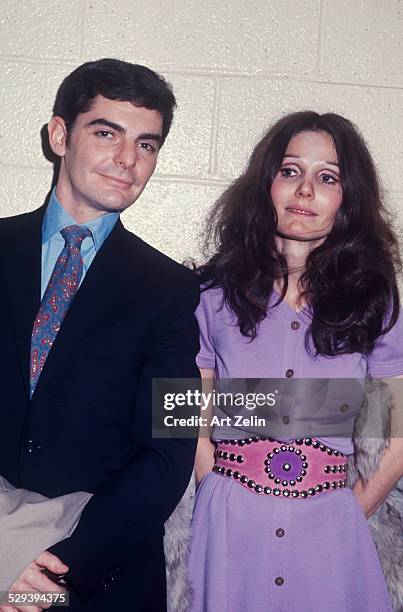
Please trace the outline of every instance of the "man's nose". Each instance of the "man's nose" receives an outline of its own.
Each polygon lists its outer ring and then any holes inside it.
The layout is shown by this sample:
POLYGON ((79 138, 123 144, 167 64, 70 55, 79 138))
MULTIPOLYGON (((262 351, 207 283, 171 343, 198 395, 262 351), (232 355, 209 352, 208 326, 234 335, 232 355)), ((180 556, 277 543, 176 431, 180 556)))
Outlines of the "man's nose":
POLYGON ((119 165, 125 168, 133 167, 137 164, 138 152, 135 144, 127 142, 123 142, 116 153, 114 157, 114 162, 119 165))

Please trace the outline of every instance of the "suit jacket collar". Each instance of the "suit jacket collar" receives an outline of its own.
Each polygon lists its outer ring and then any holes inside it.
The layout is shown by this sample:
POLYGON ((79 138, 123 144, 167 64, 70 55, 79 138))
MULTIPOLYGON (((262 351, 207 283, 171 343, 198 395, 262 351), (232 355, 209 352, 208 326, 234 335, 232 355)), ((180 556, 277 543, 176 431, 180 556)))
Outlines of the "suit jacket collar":
MULTIPOLYGON (((134 275, 124 264, 127 252, 127 233, 119 219, 94 259, 68 311, 49 354, 33 395, 33 399, 38 397, 52 378, 61 368, 80 340, 93 326, 102 314, 110 307, 127 285, 128 280, 134 275)), ((5 276, 21 370, 26 392, 29 398, 29 374, 31 337, 33 322, 40 304, 41 258, 41 241, 43 217, 46 209, 45 205, 38 210, 16 218, 10 228, 5 265, 5 276)))
POLYGON ((33 322, 39 308, 40 300, 41 260, 41 244, 42 222, 46 205, 35 211, 15 218, 12 223, 9 222, 4 255, 2 264, 3 266, 7 293, 9 302, 21 372, 28 397, 29 397, 29 369, 31 337, 33 322))

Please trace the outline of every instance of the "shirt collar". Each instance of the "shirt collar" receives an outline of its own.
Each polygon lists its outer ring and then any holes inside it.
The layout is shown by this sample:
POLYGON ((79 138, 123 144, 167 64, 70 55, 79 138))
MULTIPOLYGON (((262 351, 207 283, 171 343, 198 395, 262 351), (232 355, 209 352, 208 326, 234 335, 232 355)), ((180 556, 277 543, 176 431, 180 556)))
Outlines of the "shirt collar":
POLYGON ((48 205, 44 216, 42 228, 42 244, 46 243, 53 236, 66 226, 73 225, 78 225, 86 227, 90 230, 96 251, 100 249, 103 243, 109 235, 119 217, 119 213, 114 212, 106 213, 95 219, 79 225, 65 210, 56 197, 56 189, 54 188, 50 197, 48 205))

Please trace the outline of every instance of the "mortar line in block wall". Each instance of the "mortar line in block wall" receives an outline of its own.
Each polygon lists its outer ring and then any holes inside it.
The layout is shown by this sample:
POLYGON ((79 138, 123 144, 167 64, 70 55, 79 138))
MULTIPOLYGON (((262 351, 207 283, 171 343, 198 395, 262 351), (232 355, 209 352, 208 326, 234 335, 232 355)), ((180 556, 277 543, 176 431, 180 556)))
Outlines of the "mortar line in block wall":
POLYGON ((12 163, 10 162, 5 163, 0 161, 0 171, 4 171, 8 169, 13 170, 23 171, 30 172, 37 174, 41 174, 45 176, 47 174, 51 175, 53 171, 52 164, 49 162, 47 166, 38 164, 36 165, 12 163))
MULTIPOLYGON (((260 70, 255 72, 248 70, 243 71, 239 70, 220 69, 214 68, 210 69, 193 68, 189 67, 178 70, 169 65, 152 66, 157 72, 174 76, 191 77, 206 77, 256 79, 263 79, 285 81, 292 83, 310 83, 319 85, 356 87, 363 89, 382 89, 399 91, 403 90, 403 83, 397 85, 381 84, 374 82, 362 82, 343 80, 334 80, 322 79, 315 77, 315 72, 311 75, 293 72, 292 75, 281 72, 260 70)), ((40 65, 69 66, 72 70, 80 63, 78 59, 64 58, 37 58, 27 57, 23 55, 18 57, 11 55, 0 53, 0 62, 5 62, 17 64, 22 63, 40 65)), ((81 61, 87 61, 88 58, 84 57, 81 61)))
MULTIPOLYGON (((195 184, 199 185, 220 186, 226 187, 231 181, 231 177, 217 177, 209 176, 203 177, 191 175, 169 174, 164 174, 156 172, 149 181, 161 183, 167 182, 172 183, 195 184)), ((12 163, 5 163, 0 161, 0 171, 3 175, 7 173, 7 170, 16 171, 23 173, 29 173, 45 177, 49 177, 50 182, 52 178, 53 169, 50 162, 48 166, 12 163)))
POLYGON ((332 86, 344 86, 353 87, 361 89, 384 90, 394 90, 397 92, 403 91, 403 85, 388 85, 372 83, 348 81, 343 80, 337 81, 335 80, 333 81, 326 79, 319 80, 306 78, 306 79, 300 78, 302 79, 297 79, 301 82, 308 82, 314 84, 332 86))
MULTIPOLYGON (((226 187, 230 182, 231 178, 203 178, 195 176, 176 175, 166 174, 154 174, 150 180, 150 182, 163 183, 176 183, 201 185, 226 187)), ((0 162, 0 171, 4 177, 7 173, 8 170, 13 171, 17 171, 23 173, 28 173, 45 178, 49 177, 49 187, 52 179, 52 168, 48 168, 45 166, 40 166, 6 163, 0 162)))
POLYGON ((217 171, 217 150, 218 136, 220 104, 220 88, 219 79, 216 77, 214 80, 213 105, 212 123, 211 127, 210 144, 209 167, 209 174, 215 175, 217 171))
MULTIPOLYGON (((209 177, 208 176, 204 178, 199 176, 174 174, 164 174, 156 172, 151 178, 151 182, 157 182, 161 183, 165 182, 191 184, 227 186, 231 180, 231 178, 209 177)), ((16 171, 23 173, 30 173, 38 176, 49 177, 50 182, 51 181, 53 170, 51 164, 47 166, 13 163, 9 162, 5 163, 0 161, 0 170, 3 174, 7 173, 7 170, 16 171)))
POLYGON ((72 59, 71 56, 67 58, 60 57, 54 58, 39 57, 35 58, 22 55, 17 57, 14 55, 8 55, 4 53, 0 53, 0 62, 4 62, 10 63, 19 64, 23 63, 31 65, 42 65, 46 66, 50 65, 55 66, 66 66, 71 67, 72 71, 80 62, 77 54, 77 57, 72 59))
POLYGON ((186 176, 163 174, 154 174, 150 180, 151 183, 168 183, 185 184, 210 186, 227 187, 233 179, 231 178, 204 178, 193 176, 186 176))
POLYGON ((317 61, 317 65, 316 70, 320 78, 323 74, 323 67, 325 50, 326 40, 325 36, 326 20, 326 0, 320 0, 319 14, 318 35, 317 61))
POLYGON ((382 84, 375 82, 366 81, 364 82, 344 79, 336 80, 322 79, 317 76, 316 67, 311 74, 299 73, 294 70, 293 74, 271 70, 256 70, 254 73, 250 70, 236 70, 211 68, 211 70, 190 67, 178 69, 166 66, 156 66, 154 69, 163 74, 168 73, 174 76, 178 75, 184 77, 188 76, 193 77, 212 77, 216 76, 220 78, 264 79, 284 81, 293 83, 304 82, 321 85, 347 86, 352 87, 399 90, 403 89, 403 82, 398 84, 382 84))

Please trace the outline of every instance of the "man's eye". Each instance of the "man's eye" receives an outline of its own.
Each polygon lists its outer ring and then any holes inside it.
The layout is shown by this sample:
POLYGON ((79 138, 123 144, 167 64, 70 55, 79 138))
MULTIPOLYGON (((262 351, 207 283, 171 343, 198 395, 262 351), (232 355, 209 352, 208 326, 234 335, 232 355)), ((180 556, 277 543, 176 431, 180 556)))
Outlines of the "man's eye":
POLYGON ((113 133, 107 130, 97 130, 95 133, 96 136, 100 138, 113 138, 113 133))
POLYGON ((153 145, 149 143, 142 142, 138 144, 139 148, 146 151, 150 153, 155 153, 156 151, 156 147, 153 145))

